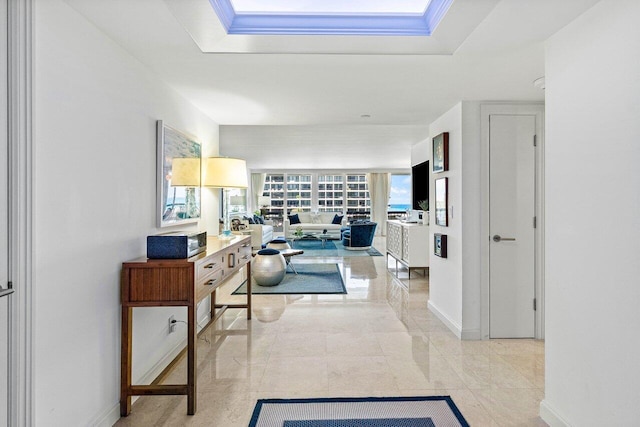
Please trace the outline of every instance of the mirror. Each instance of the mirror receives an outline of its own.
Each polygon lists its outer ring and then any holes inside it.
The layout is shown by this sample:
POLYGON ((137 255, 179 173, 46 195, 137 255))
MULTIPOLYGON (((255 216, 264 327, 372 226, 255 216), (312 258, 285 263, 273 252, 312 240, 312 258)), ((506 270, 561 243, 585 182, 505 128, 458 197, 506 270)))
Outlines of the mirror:
POLYGON ((197 222, 201 216, 200 180, 201 174, 201 144, 192 136, 165 125, 162 120, 157 120, 157 171, 158 227, 164 227, 197 222))

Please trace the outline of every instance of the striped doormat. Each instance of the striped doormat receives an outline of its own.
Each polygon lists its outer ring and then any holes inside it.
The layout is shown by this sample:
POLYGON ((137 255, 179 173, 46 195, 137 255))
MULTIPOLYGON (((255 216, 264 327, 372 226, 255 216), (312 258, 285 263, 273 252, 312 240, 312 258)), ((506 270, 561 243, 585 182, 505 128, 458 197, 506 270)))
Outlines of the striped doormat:
POLYGON ((469 426, 450 396, 425 396, 427 397, 337 398, 303 399, 270 399, 258 400, 253 413, 249 427, 396 427, 465 427, 469 426))

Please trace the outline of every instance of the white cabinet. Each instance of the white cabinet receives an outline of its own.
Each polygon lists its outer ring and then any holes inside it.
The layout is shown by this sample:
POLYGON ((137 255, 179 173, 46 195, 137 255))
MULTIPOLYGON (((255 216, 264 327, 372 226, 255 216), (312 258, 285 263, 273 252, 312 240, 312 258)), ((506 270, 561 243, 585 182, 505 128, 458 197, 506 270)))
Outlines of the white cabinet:
POLYGON ((405 265, 409 270, 409 276, 412 269, 426 269, 429 265, 429 227, 421 224, 416 224, 404 223, 400 221, 391 220, 387 222, 387 253, 396 259, 396 264, 399 262, 405 265))
POLYGON ((402 226, 398 223, 394 221, 387 221, 387 252, 396 258, 402 258, 402 226))

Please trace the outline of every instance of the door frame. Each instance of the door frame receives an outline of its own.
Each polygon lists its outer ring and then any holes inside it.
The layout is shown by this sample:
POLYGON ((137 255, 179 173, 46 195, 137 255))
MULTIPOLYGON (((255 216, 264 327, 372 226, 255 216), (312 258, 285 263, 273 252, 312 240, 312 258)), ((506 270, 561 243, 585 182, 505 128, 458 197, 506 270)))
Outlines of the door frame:
POLYGON ((536 164, 535 205, 537 224, 534 234, 535 248, 534 270, 535 274, 535 295, 537 306, 535 314, 535 339, 544 339, 544 312, 545 308, 544 299, 544 161, 545 138, 544 133, 544 103, 481 103, 480 108, 481 132, 481 275, 481 339, 489 339, 490 310, 489 275, 490 247, 489 208, 489 116, 494 115, 535 115, 536 150, 535 154, 536 164))
POLYGON ((30 426, 35 425, 34 350, 34 302, 35 298, 34 279, 34 181, 34 135, 33 116, 34 0, 9 0, 7 7, 7 57, 8 89, 4 96, 7 102, 9 195, 9 278, 15 290, 9 312, 11 350, 9 354, 9 399, 8 403, 9 425, 30 426))

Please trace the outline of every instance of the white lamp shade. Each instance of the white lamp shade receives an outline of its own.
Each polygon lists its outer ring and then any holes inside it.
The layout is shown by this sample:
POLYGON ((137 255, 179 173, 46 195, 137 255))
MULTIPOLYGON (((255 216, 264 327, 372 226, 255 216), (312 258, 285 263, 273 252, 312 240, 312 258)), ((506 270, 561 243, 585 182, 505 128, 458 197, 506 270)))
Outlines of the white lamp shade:
POLYGON ((270 206, 271 202, 271 198, 268 196, 258 196, 258 205, 261 206, 270 206))
POLYGON ((227 188, 248 188, 248 182, 246 164, 245 160, 223 157, 206 158, 205 169, 205 173, 204 186, 208 187, 227 188))
POLYGON ((171 186, 175 186, 196 187, 200 187, 200 179, 201 175, 200 168, 201 163, 199 158, 173 158, 172 161, 171 186))

